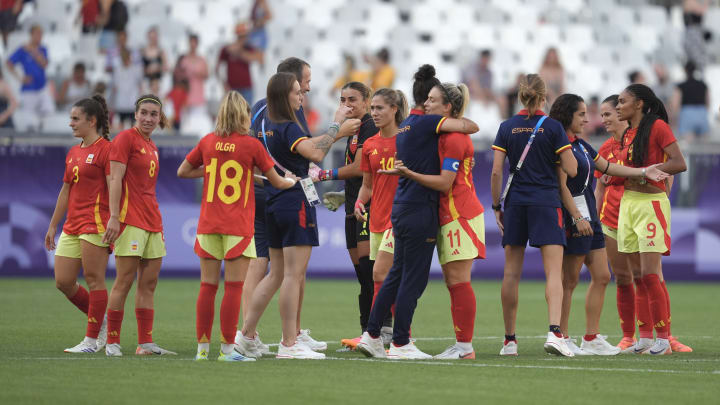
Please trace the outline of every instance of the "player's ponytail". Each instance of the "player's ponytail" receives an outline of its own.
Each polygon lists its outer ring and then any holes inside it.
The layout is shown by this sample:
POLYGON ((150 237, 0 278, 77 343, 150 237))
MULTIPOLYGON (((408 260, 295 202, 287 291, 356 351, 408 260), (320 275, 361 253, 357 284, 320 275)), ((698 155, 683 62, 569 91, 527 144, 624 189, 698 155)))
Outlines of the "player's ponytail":
POLYGON ((159 114, 160 118, 159 126, 163 129, 169 127, 169 121, 165 114, 164 114, 162 102, 159 97, 153 94, 144 94, 137 99, 135 103, 135 112, 137 112, 142 104, 151 103, 157 104, 160 108, 159 114))
POLYGON ((635 99, 643 102, 642 111, 643 116, 638 126, 636 135, 632 142, 629 153, 629 161, 636 167, 640 167, 644 165, 648 150, 651 130, 656 120, 660 119, 668 123, 668 115, 663 103, 648 86, 640 84, 632 84, 625 89, 626 92, 631 94, 635 99))
POLYGON ((226 94, 221 103, 218 111, 215 130, 215 134, 222 137, 228 136, 233 133, 244 134, 248 133, 250 125, 250 107, 248 103, 239 92, 232 90, 226 94))
POLYGON ((408 105, 407 100, 402 91, 388 88, 381 88, 374 92, 373 97, 378 96, 382 97, 385 103, 392 107, 396 107, 397 109, 394 118, 396 125, 399 125, 407 117, 408 111, 408 105))
POLYGON ((542 78, 536 74, 528 74, 520 80, 518 92, 518 99, 528 112, 528 115, 526 119, 528 119, 535 115, 535 111, 541 109, 546 99, 546 85, 542 78))
POLYGON ((95 128, 98 134, 107 140, 110 140, 109 135, 109 116, 106 101, 102 95, 97 94, 90 98, 81 99, 72 106, 82 109, 86 116, 86 119, 95 118, 96 121, 95 128))

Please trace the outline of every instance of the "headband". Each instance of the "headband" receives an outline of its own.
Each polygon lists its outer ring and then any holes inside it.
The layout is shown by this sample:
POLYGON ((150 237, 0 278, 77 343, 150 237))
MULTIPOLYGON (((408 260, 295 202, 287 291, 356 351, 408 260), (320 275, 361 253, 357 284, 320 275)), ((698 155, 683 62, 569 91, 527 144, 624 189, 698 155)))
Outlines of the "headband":
POLYGON ((162 103, 158 100, 154 98, 145 97, 147 98, 143 98, 137 101, 136 104, 138 106, 143 103, 146 102, 152 102, 157 104, 161 106, 162 108, 162 103))

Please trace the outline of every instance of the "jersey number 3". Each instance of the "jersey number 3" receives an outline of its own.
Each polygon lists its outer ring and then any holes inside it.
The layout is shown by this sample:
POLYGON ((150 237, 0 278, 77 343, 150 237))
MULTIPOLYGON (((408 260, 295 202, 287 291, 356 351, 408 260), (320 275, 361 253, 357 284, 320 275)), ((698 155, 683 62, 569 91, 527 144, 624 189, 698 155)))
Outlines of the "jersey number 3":
MULTIPOLYGON (((241 188, 240 184, 242 180, 244 170, 240 164, 234 160, 228 160, 221 165, 219 169, 220 183, 217 189, 217 194, 220 200, 226 204, 231 204, 237 202, 241 196, 241 188), (234 169, 234 175, 230 178, 228 173, 230 169, 234 169), (231 188, 231 192, 228 196, 227 192, 227 188, 231 188)), ((206 166, 205 170, 208 175, 207 190, 206 202, 213 202, 216 192, 215 187, 216 179, 218 172, 218 165, 217 158, 212 158, 210 164, 206 166)))

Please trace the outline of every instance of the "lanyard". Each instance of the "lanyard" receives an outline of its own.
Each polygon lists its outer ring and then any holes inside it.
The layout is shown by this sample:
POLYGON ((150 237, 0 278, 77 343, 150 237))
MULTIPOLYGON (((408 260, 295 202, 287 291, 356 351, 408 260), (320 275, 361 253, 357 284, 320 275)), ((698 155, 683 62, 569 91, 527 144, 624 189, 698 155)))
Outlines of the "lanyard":
POLYGON ((510 172, 506 185, 500 200, 500 205, 504 201, 506 197, 510 187, 515 173, 517 173, 521 168, 532 144, 539 128, 547 117, 548 116, 542 116, 538 121, 524 149, 518 162, 515 170, 510 172))
MULTIPOLYGON (((269 150, 265 130, 265 118, 263 118, 261 122, 261 128, 263 139, 264 144, 267 152, 270 157, 276 166, 284 173, 290 172, 286 168, 279 163, 272 155, 269 150)), ((262 111, 264 111, 267 105, 265 105, 256 112, 251 121, 251 126, 258 117, 262 111)))
POLYGON ((584 194, 585 190, 586 190, 589 183, 590 176, 591 170, 591 166, 590 161, 587 150, 586 149, 582 143, 578 143, 584 154, 587 163, 588 169, 588 173, 582 190, 580 193, 580 195, 584 194))

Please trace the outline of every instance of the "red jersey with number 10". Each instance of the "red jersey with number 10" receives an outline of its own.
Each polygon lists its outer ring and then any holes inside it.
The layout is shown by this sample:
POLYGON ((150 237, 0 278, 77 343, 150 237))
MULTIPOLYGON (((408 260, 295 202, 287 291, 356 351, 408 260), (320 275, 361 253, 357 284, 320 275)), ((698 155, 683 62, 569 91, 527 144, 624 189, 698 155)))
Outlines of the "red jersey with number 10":
POLYGON ((362 151, 361 170, 372 175, 372 187, 373 187, 369 226, 370 232, 383 232, 392 227, 391 220, 392 204, 398 184, 399 176, 393 175, 389 175, 377 173, 380 169, 385 170, 393 168, 396 156, 396 137, 382 137, 379 132, 365 141, 362 151))
POLYGON ((113 139, 110 160, 125 164, 126 169, 122 184, 122 191, 120 203, 119 222, 130 225, 151 232, 162 232, 162 219, 156 197, 156 186, 159 169, 159 161, 158 150, 152 139, 145 139, 134 126, 133 128, 121 132, 113 139))
POLYGON ((440 193, 439 206, 439 225, 442 226, 459 218, 472 219, 484 212, 484 208, 477 197, 472 177, 472 162, 474 154, 474 150, 471 139, 467 134, 457 133, 447 133, 440 136, 438 146, 441 167, 446 170, 445 162, 453 163, 451 170, 456 171, 457 174, 450 190, 446 193, 440 193))
POLYGON ((219 234, 252 237, 254 232, 255 201, 253 183, 253 168, 257 167, 264 173, 271 169, 274 164, 261 142, 253 137, 236 133, 223 137, 210 133, 204 137, 192 151, 186 156, 186 160, 194 167, 204 166, 205 170, 204 176, 201 209, 197 230, 197 234, 219 234))
POLYGON ((110 174, 109 162, 110 142, 101 137, 88 147, 74 146, 70 149, 67 155, 63 182, 70 185, 67 214, 65 223, 63 227, 63 232, 70 235, 91 234, 105 233, 105 225, 109 219, 107 176, 110 174))

